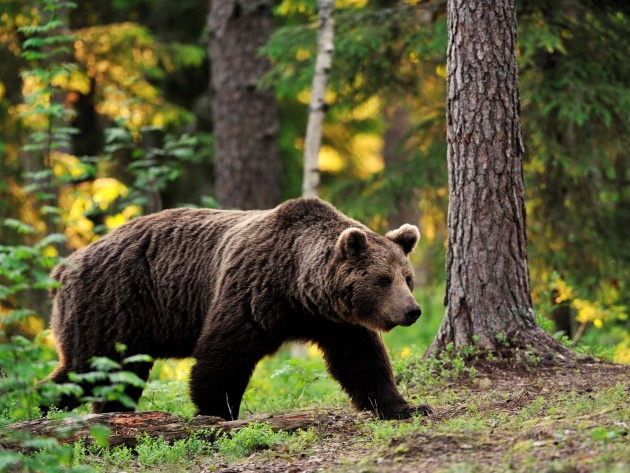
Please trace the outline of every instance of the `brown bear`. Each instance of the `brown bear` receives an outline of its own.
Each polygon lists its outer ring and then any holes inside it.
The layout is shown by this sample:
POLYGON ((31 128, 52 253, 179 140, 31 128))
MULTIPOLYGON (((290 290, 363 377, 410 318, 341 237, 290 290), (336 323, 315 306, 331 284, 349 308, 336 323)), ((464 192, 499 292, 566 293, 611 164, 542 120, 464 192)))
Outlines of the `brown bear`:
MULTIPOLYGON (((243 394, 258 360, 278 350, 285 341, 309 341, 319 345, 330 373, 342 386, 357 409, 371 410, 383 419, 408 418, 414 413, 429 414, 429 406, 411 406, 396 389, 389 358, 379 332, 415 323, 422 311, 413 298, 414 272, 407 256, 415 247, 420 236, 417 227, 407 224, 383 237, 316 198, 291 200, 267 211, 212 210, 183 208, 168 210, 132 220, 96 242, 72 254, 67 261, 53 270, 52 276, 62 284, 54 293, 52 328, 60 356, 60 365, 50 377, 56 383, 68 383, 68 372, 88 372, 91 358, 99 355, 120 360, 115 344, 125 344, 125 356, 147 354, 154 358, 195 358, 190 385, 190 395, 200 414, 236 420, 243 394)), ((95 413, 129 410, 116 401, 93 404, 95 413)), ((125 366, 146 381, 152 363, 146 362, 125 366)), ((60 408, 74 408, 79 400, 67 394, 56 405, 60 408)), ((126 393, 137 402, 143 390, 128 386, 126 393)))

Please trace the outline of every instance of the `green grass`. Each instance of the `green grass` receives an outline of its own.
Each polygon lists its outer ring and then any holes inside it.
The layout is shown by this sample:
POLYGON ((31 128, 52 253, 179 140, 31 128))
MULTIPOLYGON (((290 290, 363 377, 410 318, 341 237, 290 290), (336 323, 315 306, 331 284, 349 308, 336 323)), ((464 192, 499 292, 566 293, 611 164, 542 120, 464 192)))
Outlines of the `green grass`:
MULTIPOLYGON (((51 472, 118 471, 150 472, 213 471, 227 465, 251 462, 260 466, 269 462, 292 461, 330 454, 326 461, 338 461, 332 471, 395 471, 399 463, 414 464, 428 458, 440 458, 441 466, 433 471, 445 472, 472 471, 550 471, 620 472, 630 470, 628 383, 599 378, 589 389, 555 389, 554 379, 512 386, 509 379, 501 386, 466 365, 465 359, 476 356, 473 349, 463 352, 450 351, 437 360, 423 360, 424 351, 431 341, 442 317, 441 293, 417 297, 423 306, 423 316, 414 327, 396 329, 384 336, 402 394, 413 403, 431 404, 437 415, 430 418, 418 417, 405 421, 379 421, 366 416, 355 418, 348 398, 326 371, 324 362, 313 348, 305 360, 293 359, 287 348, 259 363, 245 394, 241 408, 241 418, 263 414, 277 414, 306 409, 319 414, 338 413, 347 419, 335 427, 336 420, 304 431, 275 433, 264 423, 254 423, 230 434, 200 432, 172 443, 141 435, 135 447, 106 447, 80 442, 62 447, 47 439, 33 441, 42 449, 26 456, 6 451, 0 453, 0 472, 19 459, 33 471, 51 472)), ((188 376, 192 360, 159 360, 156 364, 139 406, 140 410, 162 410, 187 418, 193 417, 195 409, 188 396, 188 376)), ((3 352, 8 361, 26 364, 30 377, 51 369, 50 350, 23 342, 19 347, 3 352)), ((23 419, 28 413, 18 401, 29 393, 9 390, 2 393, 4 423, 23 419)), ((536 375, 536 363, 523 359, 523 373, 536 375)), ((576 368, 567 368, 565 373, 580 379, 576 368)))
MULTIPOLYGON (((305 360, 293 359, 287 346, 275 354, 260 361, 244 395, 240 417, 263 413, 272 414, 302 408, 317 408, 318 406, 347 405, 349 401, 346 395, 335 381, 331 379, 326 370, 324 361, 314 348, 309 350, 309 357, 305 360)), ((443 308, 441 304, 442 292, 437 291, 425 294, 417 291, 416 298, 423 307, 423 315, 417 323, 410 327, 399 327, 383 336, 398 371, 403 371, 407 367, 422 363, 422 357, 437 330, 443 314, 443 308)), ((188 396, 188 374, 193 360, 159 360, 152 371, 148 385, 139 404, 140 410, 161 410, 187 417, 193 416, 195 410, 188 396)), ((450 369, 451 373, 460 374, 450 369)))

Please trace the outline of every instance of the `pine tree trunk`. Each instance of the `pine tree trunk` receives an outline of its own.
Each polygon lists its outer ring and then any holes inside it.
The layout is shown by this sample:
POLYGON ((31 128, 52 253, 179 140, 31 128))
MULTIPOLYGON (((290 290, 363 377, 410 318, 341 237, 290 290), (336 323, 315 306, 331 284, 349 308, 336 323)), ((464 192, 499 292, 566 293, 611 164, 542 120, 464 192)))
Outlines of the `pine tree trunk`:
POLYGON ((566 357, 571 354, 536 325, 531 297, 527 259, 526 224, 522 155, 523 145, 521 132, 518 75, 516 56, 516 1, 493 2, 450 0, 448 4, 447 130, 449 183, 448 240, 446 268, 446 316, 428 353, 435 354, 451 342, 457 347, 473 344, 493 352, 504 352, 507 347, 531 348, 540 353, 562 352, 566 357))
POLYGON ((209 18, 210 38, 211 81, 213 94, 212 105, 216 160, 216 196, 221 207, 247 209, 271 208, 281 201, 281 160, 277 139, 279 125, 277 107, 273 91, 258 89, 259 79, 268 70, 269 64, 265 57, 258 54, 259 48, 264 45, 273 30, 272 0, 212 0, 209 18))

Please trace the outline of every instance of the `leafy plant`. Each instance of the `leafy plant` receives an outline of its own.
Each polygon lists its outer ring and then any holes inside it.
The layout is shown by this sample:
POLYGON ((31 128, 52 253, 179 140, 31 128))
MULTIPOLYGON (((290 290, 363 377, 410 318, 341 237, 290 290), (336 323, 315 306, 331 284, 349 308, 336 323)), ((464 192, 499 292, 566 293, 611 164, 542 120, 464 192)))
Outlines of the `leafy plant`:
POLYGON ((218 452, 232 459, 247 456, 254 452, 262 450, 268 449, 279 443, 287 441, 289 434, 285 432, 280 432, 274 433, 270 426, 264 423, 253 423, 246 427, 230 434, 223 434, 217 439, 218 452))
POLYGON ((193 433, 188 438, 175 441, 171 443, 166 441, 162 438, 153 438, 146 435, 140 437, 139 441, 134 450, 135 450, 139 463, 145 466, 150 466, 166 464, 174 464, 186 459, 191 459, 209 449, 210 445, 208 441, 201 439, 198 434, 193 433))

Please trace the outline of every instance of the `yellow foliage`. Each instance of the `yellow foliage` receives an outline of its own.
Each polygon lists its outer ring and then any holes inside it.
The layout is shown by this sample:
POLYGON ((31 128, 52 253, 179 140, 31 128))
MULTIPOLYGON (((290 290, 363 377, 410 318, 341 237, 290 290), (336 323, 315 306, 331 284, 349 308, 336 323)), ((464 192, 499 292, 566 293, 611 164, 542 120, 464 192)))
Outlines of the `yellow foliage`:
POLYGON ((108 229, 113 229, 125 223, 127 221, 122 213, 120 213, 112 216, 107 216, 105 219, 105 224, 108 229))
POLYGON ((297 60, 302 61, 306 60, 307 59, 311 56, 311 52, 309 50, 301 48, 298 48, 298 49, 295 56, 297 60))
POLYGON ((113 178, 100 178, 93 181, 92 186, 92 199, 94 203, 104 210, 115 200, 120 197, 127 195, 128 191, 127 187, 119 181, 113 178))
POLYGON ((408 347, 404 347, 401 351, 400 356, 403 360, 404 359, 408 358, 411 354, 411 349, 408 347))
MULTIPOLYGON (((310 88, 303 90, 297 94, 297 98, 299 102, 305 105, 309 105, 311 98, 311 92, 310 88)), ((327 90, 325 97, 325 102, 328 104, 334 103, 337 99, 337 94, 331 90, 327 90)))
POLYGON ((446 79, 447 73, 446 66, 444 65, 439 65, 437 66, 436 67, 436 74, 440 77, 444 79, 446 79))
POLYGON ((126 207, 119 213, 115 215, 106 217, 105 222, 106 227, 110 230, 112 230, 130 220, 136 216, 141 215, 142 210, 139 206, 135 205, 131 205, 126 207))
POLYGON ((50 329, 44 329, 46 330, 42 330, 37 336, 37 339, 40 344, 45 346, 52 347, 56 347, 56 343, 53 335, 50 329))
POLYGON ((560 277, 556 276, 553 282, 553 286, 558 294, 554 301, 557 304, 567 301, 573 300, 574 296, 573 289, 560 277))
POLYGON ((590 301, 579 299, 572 299, 571 305, 577 310, 576 320, 581 323, 586 323, 590 322, 599 328, 602 326, 604 320, 608 318, 606 313, 597 304, 590 301))
POLYGON ((20 207, 18 211, 19 220, 31 226, 41 233, 46 232, 46 225, 37 211, 37 207, 35 204, 35 200, 32 194, 25 192, 23 188, 11 178, 7 180, 9 191, 20 203, 20 207))
POLYGON ((352 138, 351 148, 353 154, 357 157, 356 162, 357 170, 360 177, 366 177, 380 171, 384 168, 384 162, 381 153, 383 146, 383 140, 380 136, 368 134, 358 134, 352 138))
POLYGON ((336 8, 347 8, 351 7, 356 8, 360 8, 366 5, 367 4, 367 0, 336 0, 335 5, 336 3, 336 8))
POLYGON ((306 105, 310 103, 310 95, 311 97, 310 89, 305 89, 298 93, 296 99, 301 103, 306 105))
POLYGON ((42 252, 42 256, 49 258, 57 257, 58 256, 58 252, 56 248, 54 246, 50 245, 46 247, 45 247, 42 252))
POLYGON ((376 116, 380 113, 381 105, 381 100, 377 96, 373 96, 359 105, 352 110, 351 115, 354 120, 365 120, 370 119, 376 116))
POLYGON ((626 333, 623 337, 623 339, 616 347, 613 357, 613 361, 619 363, 626 364, 630 364, 630 335, 626 333))
MULTIPOLYGON (((12 328, 22 335, 31 338, 35 337, 45 329, 45 323, 41 318, 33 315, 28 315, 19 321, 11 324, 12 328)), ((0 330, 4 331, 6 328, 4 324, 6 318, 10 311, 0 306, 0 330)))
MULTIPOLYGON (((583 325, 590 324, 599 329, 603 327, 606 322, 618 320, 626 320, 628 316, 626 306, 614 304, 620 300, 620 288, 608 281, 602 281, 597 294, 592 300, 578 298, 574 290, 568 283, 555 273, 551 277, 551 286, 556 292, 554 300, 555 304, 568 303, 576 312, 576 321, 583 325)), ((535 293, 538 304, 540 301, 540 295, 535 293)), ((548 274, 542 273, 543 279, 549 278, 548 274)))
POLYGON ((302 151, 304 151, 305 143, 305 141, 303 137, 296 137, 294 140, 294 146, 297 150, 302 151))
POLYGON ((434 242, 439 230, 442 226, 440 221, 434 217, 436 216, 428 212, 421 212, 420 224, 422 228, 422 239, 430 243, 434 242))
POLYGON ((343 159, 337 150, 329 146, 325 146, 325 145, 320 148, 318 159, 318 166, 321 172, 325 172, 336 173, 342 170, 346 166, 343 159))
POLYGON ((80 39, 74 42, 75 57, 86 68, 88 78, 93 79, 102 98, 96 103, 96 110, 101 114, 109 117, 114 120, 123 119, 135 138, 139 138, 138 128, 149 125, 161 126, 180 122, 188 115, 185 110, 175 105, 166 103, 157 88, 146 79, 148 71, 155 70, 161 65, 168 69, 173 67, 170 58, 162 54, 147 29, 135 23, 128 22, 85 28, 74 32, 80 39))
POLYGON ((308 346, 307 353, 307 357, 310 358, 322 358, 323 354, 319 348, 316 344, 309 344, 308 346))
MULTIPOLYGON (((96 240, 98 236, 94 234, 94 224, 85 214, 97 207, 102 210, 107 210, 115 200, 128 194, 128 189, 124 184, 113 178, 98 178, 91 182, 83 182, 72 188, 65 188, 60 191, 60 206, 65 210, 62 217, 66 226, 65 233, 68 239, 69 246, 76 249, 80 248, 96 240)), ((54 165, 55 173, 61 175, 65 173, 77 177, 83 174, 78 160, 71 156, 62 156, 57 158, 54 165)), ((130 205, 117 214, 105 217, 105 225, 111 230, 141 213, 141 208, 135 205, 130 205)))
POLYGON ((54 174, 58 177, 65 176, 69 176, 76 179, 84 175, 86 171, 84 166, 76 156, 59 152, 53 152, 51 155, 52 166, 54 174))
POLYGON ((187 359, 175 360, 170 360, 162 364, 158 375, 158 379, 163 380, 170 380, 185 381, 189 379, 191 369, 194 363, 193 358, 185 358, 187 359))
POLYGON ((57 74, 52 80, 52 85, 57 86, 65 90, 78 92, 82 94, 86 94, 89 93, 91 87, 89 78, 82 72, 77 70, 74 70, 65 74, 57 74))

